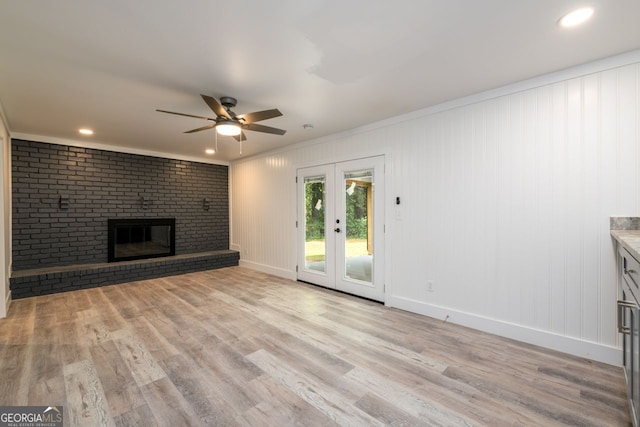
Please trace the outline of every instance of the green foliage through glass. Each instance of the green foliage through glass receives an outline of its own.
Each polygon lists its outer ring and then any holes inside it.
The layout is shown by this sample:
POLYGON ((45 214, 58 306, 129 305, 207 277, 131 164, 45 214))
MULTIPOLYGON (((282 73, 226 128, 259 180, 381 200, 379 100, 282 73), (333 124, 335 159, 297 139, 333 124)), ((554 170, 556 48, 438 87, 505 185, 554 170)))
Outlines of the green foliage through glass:
POLYGON ((324 180, 320 181, 315 180, 312 182, 305 182, 305 212, 306 216, 305 220, 306 224, 306 241, 315 240, 324 240, 325 235, 324 231, 325 219, 325 202, 324 198, 325 184, 324 180))

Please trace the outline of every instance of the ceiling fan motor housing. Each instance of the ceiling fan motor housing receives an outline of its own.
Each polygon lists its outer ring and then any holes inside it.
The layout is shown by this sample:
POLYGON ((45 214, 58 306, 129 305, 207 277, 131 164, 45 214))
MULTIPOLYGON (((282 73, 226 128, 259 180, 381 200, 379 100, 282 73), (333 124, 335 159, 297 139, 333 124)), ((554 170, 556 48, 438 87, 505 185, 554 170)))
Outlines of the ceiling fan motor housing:
POLYGON ((237 101, 235 98, 227 96, 224 96, 220 98, 220 103, 228 109, 236 106, 237 105, 237 101))

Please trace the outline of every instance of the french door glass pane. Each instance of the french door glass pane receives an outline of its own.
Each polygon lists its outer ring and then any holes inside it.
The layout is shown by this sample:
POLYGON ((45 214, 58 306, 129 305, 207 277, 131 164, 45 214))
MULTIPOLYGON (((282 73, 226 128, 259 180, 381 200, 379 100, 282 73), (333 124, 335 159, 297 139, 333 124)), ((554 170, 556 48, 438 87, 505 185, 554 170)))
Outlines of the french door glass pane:
POLYGON ((345 210, 345 270, 344 274, 346 278, 372 283, 373 243, 373 169, 344 172, 345 210))
POLYGON ((305 177, 304 181, 305 207, 305 269, 316 270, 316 271, 325 272, 326 245, 325 236, 325 208, 326 204, 325 195, 325 191, 326 177, 323 175, 314 177, 305 177))

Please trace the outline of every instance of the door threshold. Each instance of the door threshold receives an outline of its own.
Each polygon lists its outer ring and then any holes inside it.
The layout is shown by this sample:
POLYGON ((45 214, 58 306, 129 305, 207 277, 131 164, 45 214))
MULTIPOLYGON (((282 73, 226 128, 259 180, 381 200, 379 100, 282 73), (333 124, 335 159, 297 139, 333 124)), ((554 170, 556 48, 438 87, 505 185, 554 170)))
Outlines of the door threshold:
POLYGON ((375 300, 375 299, 368 298, 355 294, 336 289, 330 288, 310 282, 298 279, 297 282, 314 286, 320 288, 324 290, 330 291, 358 298, 364 300, 376 303, 382 305, 384 305, 384 301, 375 300))

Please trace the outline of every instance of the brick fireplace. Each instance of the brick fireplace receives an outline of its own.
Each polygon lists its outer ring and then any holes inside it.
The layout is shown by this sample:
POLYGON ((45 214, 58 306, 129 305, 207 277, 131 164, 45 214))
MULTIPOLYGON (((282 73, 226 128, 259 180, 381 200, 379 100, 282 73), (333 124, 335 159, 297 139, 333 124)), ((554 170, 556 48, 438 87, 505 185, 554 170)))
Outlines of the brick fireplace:
MULTIPOLYGON (((229 250, 228 166, 217 165, 22 140, 12 140, 12 203, 13 251, 11 289, 14 298, 66 290, 70 286, 69 277, 80 271, 85 278, 93 267, 102 269, 100 281, 110 283, 127 281, 126 269, 130 269, 133 280, 143 277, 132 273, 148 262, 144 258, 137 267, 134 261, 127 261, 129 266, 114 270, 103 264, 108 262, 108 219, 142 219, 175 218, 175 257, 157 261, 156 269, 165 275, 238 264, 238 254, 229 250), (68 276, 63 286, 45 286, 41 283, 63 273, 68 276), (27 283, 29 277, 37 278, 37 283, 27 283)), ((81 283, 76 288, 97 286, 95 282, 87 284, 81 283)))

